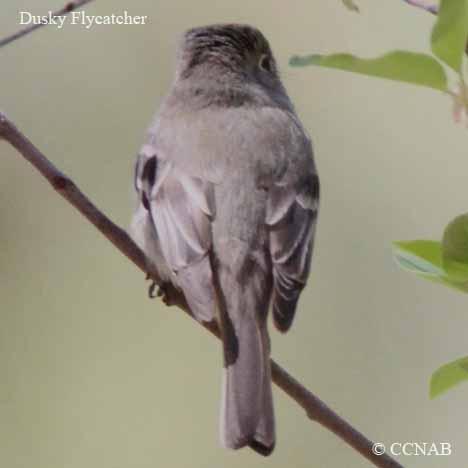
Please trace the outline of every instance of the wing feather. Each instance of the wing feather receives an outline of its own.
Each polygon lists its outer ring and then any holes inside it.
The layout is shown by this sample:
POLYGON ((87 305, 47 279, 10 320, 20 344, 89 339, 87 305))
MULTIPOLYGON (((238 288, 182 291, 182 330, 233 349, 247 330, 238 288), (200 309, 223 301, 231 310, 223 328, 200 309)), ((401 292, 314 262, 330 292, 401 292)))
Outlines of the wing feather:
POLYGON ((300 191, 294 190, 294 187, 276 185, 272 187, 267 207, 267 223, 270 227, 270 252, 273 264, 274 287, 273 306, 273 317, 275 325, 279 330, 285 332, 290 328, 294 317, 298 299, 301 291, 305 285, 309 272, 318 210, 319 192, 319 180, 315 173, 302 183, 300 191))
POLYGON ((154 228, 153 241, 162 255, 166 270, 170 271, 170 280, 183 291, 189 305, 196 318, 202 321, 211 321, 214 317, 214 293, 212 283, 212 274, 208 256, 212 241, 211 237, 212 203, 212 185, 198 177, 191 176, 160 157, 146 145, 140 155, 136 168, 135 185, 140 196, 142 205, 146 208, 148 221, 154 228))

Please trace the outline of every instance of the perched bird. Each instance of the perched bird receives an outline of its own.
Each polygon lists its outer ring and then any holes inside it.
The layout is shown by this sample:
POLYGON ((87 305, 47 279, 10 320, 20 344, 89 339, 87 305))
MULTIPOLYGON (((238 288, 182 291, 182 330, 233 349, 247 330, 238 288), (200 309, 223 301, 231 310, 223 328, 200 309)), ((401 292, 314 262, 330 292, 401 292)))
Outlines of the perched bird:
POLYGON ((185 33, 179 48, 175 79, 151 125, 136 162, 135 185, 139 202, 131 224, 131 235, 154 263, 165 281, 182 291, 195 317, 200 321, 216 320, 221 329, 224 355, 224 370, 220 423, 220 437, 223 445, 234 449, 249 446, 263 455, 271 454, 275 444, 275 425, 272 399, 269 338, 267 328, 267 316, 271 304, 274 325, 284 333, 291 327, 299 297, 309 273, 319 200, 319 183, 310 141, 279 78, 276 63, 268 42, 260 31, 248 25, 222 24, 191 29, 185 33))

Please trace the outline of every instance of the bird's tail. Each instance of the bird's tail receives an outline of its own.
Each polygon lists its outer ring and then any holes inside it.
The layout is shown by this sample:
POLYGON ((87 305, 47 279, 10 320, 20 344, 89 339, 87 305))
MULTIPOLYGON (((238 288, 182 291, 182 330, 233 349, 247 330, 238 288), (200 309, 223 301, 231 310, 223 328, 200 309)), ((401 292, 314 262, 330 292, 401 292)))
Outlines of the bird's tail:
POLYGON ((261 257, 254 263, 243 242, 218 245, 218 256, 211 254, 211 260, 217 304, 217 316, 222 336, 224 356, 224 362, 220 422, 220 437, 222 445, 228 448, 237 449, 248 446, 263 455, 268 455, 273 451, 275 444, 275 426, 271 383, 270 346, 267 328, 267 318, 273 284, 273 277, 268 271, 268 265, 261 264, 261 257))
POLYGON ((272 395, 268 337, 266 327, 259 327, 255 320, 244 320, 237 334, 238 339, 237 356, 232 356, 232 350, 225 351, 226 368, 224 369, 221 408, 220 434, 222 444, 226 447, 234 449, 249 446, 262 455, 268 455, 273 451, 275 443, 275 428, 272 395))

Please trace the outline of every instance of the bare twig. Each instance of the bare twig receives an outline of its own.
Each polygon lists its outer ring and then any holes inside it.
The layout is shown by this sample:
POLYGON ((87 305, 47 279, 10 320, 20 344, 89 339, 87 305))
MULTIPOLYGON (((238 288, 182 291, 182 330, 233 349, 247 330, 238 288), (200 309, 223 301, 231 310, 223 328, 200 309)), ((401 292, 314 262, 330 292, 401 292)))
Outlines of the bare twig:
MULTIPOLYGON (((4 139, 19 151, 25 159, 31 163, 49 182, 55 190, 78 210, 110 241, 137 266, 157 283, 161 284, 161 279, 155 266, 151 264, 144 254, 132 240, 125 231, 115 224, 100 211, 79 189, 72 180, 60 171, 28 140, 4 114, 0 113, 0 140, 4 139)), ((336 413, 272 360, 272 376, 275 383, 304 409, 309 417, 327 428, 360 453, 376 466, 384 468, 403 468, 400 464, 387 455, 375 455, 372 450, 373 443, 336 413)), ((170 305, 176 305, 193 317, 182 294, 174 290, 169 291, 170 305)), ((220 334, 216 323, 210 322, 202 325, 219 338, 220 334)))
MULTIPOLYGON (((15 33, 0 40, 0 48, 30 33, 37 29, 47 25, 49 23, 43 22, 37 24, 32 24, 20 30, 15 33)), ((62 8, 58 10, 51 13, 51 17, 57 16, 61 16, 66 15, 75 10, 88 3, 93 0, 76 0, 74 1, 70 1, 62 8)))
POLYGON ((424 9, 425 10, 435 15, 439 14, 438 13, 438 6, 436 5, 429 5, 426 1, 422 0, 402 0, 409 4, 418 8, 424 9))

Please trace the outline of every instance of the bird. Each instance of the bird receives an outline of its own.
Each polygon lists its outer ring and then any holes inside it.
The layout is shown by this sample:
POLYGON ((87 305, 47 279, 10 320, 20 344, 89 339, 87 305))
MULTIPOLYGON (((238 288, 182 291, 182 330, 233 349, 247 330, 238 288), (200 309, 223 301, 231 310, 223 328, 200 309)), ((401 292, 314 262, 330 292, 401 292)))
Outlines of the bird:
POLYGON ((256 27, 243 24, 216 24, 189 29, 183 34, 177 53, 174 81, 150 125, 136 160, 134 178, 137 202, 130 227, 130 234, 159 272, 164 284, 170 285, 182 293, 196 319, 201 322, 216 321, 220 328, 224 361, 219 430, 221 444, 226 448, 237 449, 248 446, 265 457, 273 451, 276 442, 270 362, 270 342, 267 321, 270 309, 275 328, 284 333, 291 327, 299 298, 309 276, 319 205, 319 180, 310 137, 300 121, 281 81, 277 65, 268 40, 256 27))

